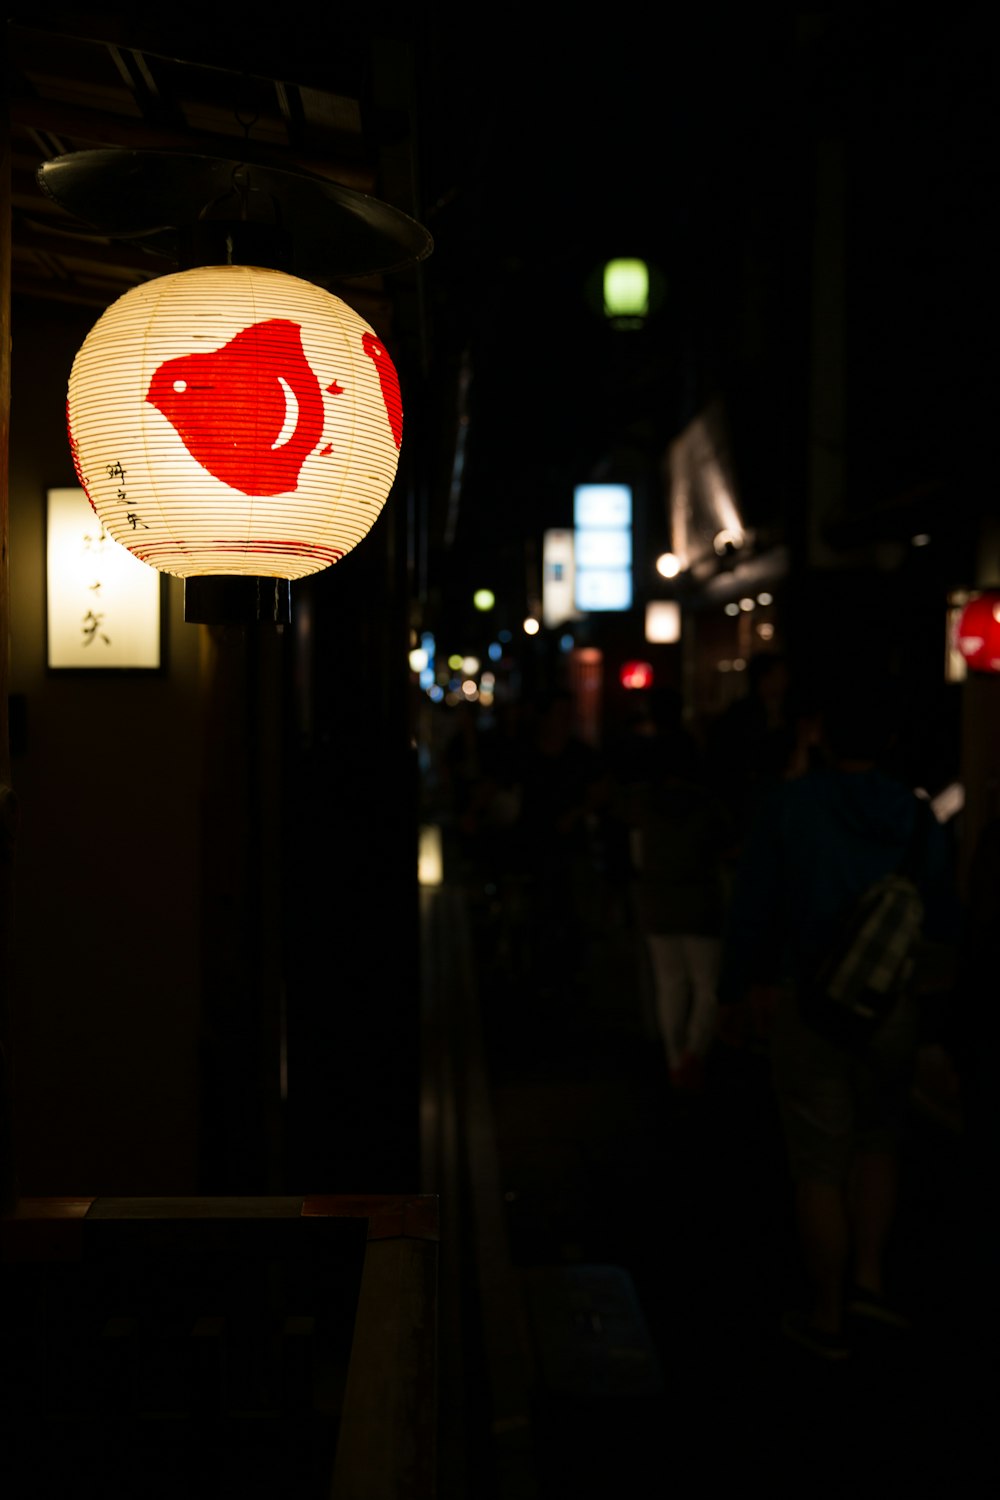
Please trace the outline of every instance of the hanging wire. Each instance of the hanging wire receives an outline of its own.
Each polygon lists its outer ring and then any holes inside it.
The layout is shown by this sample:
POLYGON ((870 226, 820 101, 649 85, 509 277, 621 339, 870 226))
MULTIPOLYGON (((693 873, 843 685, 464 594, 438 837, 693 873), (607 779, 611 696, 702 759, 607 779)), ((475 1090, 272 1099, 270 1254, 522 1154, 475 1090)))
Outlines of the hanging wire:
POLYGON ((233 167, 231 178, 232 193, 238 198, 240 206, 240 220, 245 223, 248 219, 248 203, 250 190, 249 175, 249 169, 245 163, 236 163, 233 167))
POLYGON ((259 111, 256 111, 249 116, 245 116, 238 107, 234 111, 234 115, 237 122, 244 130, 244 143, 249 144, 249 132, 259 119, 259 111))

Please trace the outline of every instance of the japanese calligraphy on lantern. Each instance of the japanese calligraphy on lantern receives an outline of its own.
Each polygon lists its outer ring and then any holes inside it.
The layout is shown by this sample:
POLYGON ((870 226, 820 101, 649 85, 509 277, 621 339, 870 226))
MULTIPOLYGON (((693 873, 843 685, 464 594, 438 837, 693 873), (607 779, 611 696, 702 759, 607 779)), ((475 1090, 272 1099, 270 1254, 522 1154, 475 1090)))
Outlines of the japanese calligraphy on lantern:
POLYGON ((48 662, 49 668, 159 669, 161 662, 161 574, 143 564, 108 534, 81 488, 56 488, 47 492, 47 616, 48 662))

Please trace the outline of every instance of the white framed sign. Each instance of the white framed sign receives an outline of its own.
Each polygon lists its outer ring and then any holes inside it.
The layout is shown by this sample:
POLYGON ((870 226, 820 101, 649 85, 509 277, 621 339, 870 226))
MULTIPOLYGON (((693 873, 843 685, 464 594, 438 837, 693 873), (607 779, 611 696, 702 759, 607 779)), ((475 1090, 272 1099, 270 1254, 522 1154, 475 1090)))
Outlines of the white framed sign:
POLYGON ((47 491, 46 536, 47 666, 54 670, 93 669, 160 670, 164 579, 158 571, 137 559, 105 530, 82 488, 54 488, 47 491))

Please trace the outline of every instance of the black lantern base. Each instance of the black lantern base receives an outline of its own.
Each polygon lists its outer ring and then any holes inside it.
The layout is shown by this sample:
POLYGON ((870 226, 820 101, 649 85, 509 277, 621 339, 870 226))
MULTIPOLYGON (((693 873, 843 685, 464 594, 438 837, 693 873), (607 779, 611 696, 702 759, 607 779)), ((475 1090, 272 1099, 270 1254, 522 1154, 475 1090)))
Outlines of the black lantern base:
POLYGON ((186 623, 203 623, 211 625, 244 624, 264 624, 283 625, 291 622, 290 581, 281 578, 233 575, 212 575, 185 578, 184 583, 184 617, 186 623))

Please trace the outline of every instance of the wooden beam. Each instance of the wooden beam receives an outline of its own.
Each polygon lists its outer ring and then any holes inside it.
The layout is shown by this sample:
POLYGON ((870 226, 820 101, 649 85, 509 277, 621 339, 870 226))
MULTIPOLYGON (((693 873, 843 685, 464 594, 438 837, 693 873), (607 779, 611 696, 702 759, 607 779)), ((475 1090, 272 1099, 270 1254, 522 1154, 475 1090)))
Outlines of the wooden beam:
POLYGON ((126 117, 38 98, 13 98, 9 105, 10 127, 41 132, 74 141, 74 149, 112 147, 133 150, 182 152, 242 161, 285 171, 309 171, 339 185, 370 194, 374 191, 375 169, 367 163, 331 153, 293 151, 288 145, 275 148, 245 140, 242 136, 177 130, 126 117))
POLYGON ((17 821, 16 801, 11 779, 9 711, 10 594, 9 589, 9 444, 11 384, 11 222, 10 199, 10 133, 5 113, 0 114, 0 1212, 8 1212, 15 1206, 18 1192, 13 1137, 12 1072, 11 946, 13 927, 15 838, 17 821))
POLYGON ((273 82, 276 77, 318 90, 357 97, 361 88, 369 87, 372 64, 372 44, 369 19, 362 10, 353 24, 346 14, 337 15, 335 45, 318 47, 310 29, 293 23, 277 6, 270 22, 261 15, 234 27, 230 16, 222 12, 214 16, 206 6, 188 19, 171 12, 168 21, 151 11, 145 22, 139 11, 120 17, 45 11, 30 23, 10 23, 11 47, 21 41, 43 51, 59 45, 124 48, 189 68, 247 76, 273 82))

